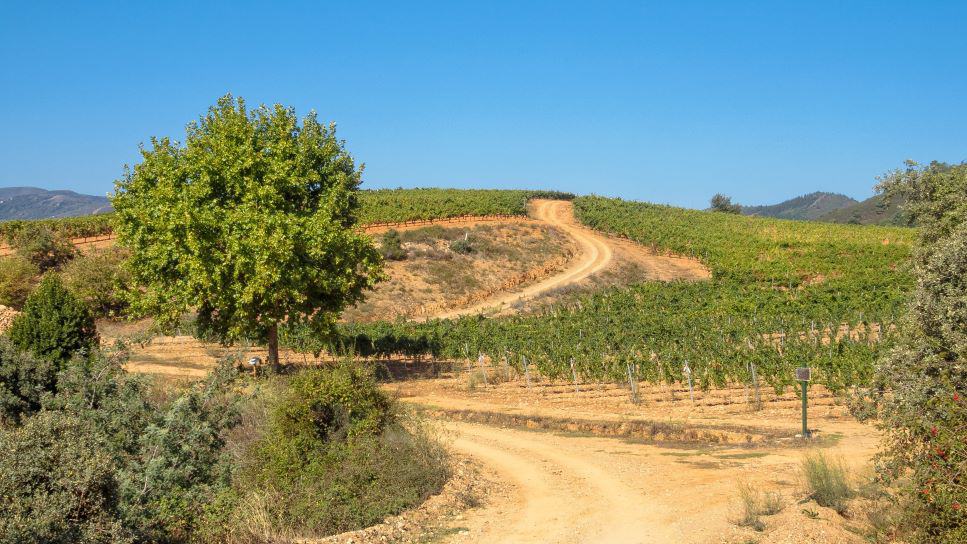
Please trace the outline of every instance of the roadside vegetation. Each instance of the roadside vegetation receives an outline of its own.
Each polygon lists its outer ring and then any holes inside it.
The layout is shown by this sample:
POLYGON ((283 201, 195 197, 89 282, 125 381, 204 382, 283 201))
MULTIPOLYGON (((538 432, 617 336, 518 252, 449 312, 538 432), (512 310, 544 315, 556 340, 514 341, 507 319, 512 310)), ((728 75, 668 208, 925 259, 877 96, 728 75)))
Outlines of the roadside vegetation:
POLYGON ((316 537, 367 526, 418 504, 441 489, 448 476, 448 458, 430 430, 379 390, 370 369, 353 364, 257 378, 239 374, 239 360, 225 360, 203 380, 174 387, 123 371, 128 349, 123 343, 102 350, 94 323, 94 315, 150 315, 162 326, 181 323, 185 313, 197 312, 196 331, 226 343, 248 336, 273 345, 278 322, 298 323, 325 334, 343 309, 380 277, 381 258, 369 239, 356 230, 358 170, 331 127, 319 124, 311 114, 300 122, 291 109, 279 106, 248 111, 241 100, 225 97, 188 130, 185 146, 156 138, 139 163, 117 183, 114 220, 120 247, 78 256, 67 238, 76 230, 50 228, 51 223, 19 223, 10 234, 17 256, 4 260, 3 288, 22 310, 0 340, 0 543, 250 543, 316 537), (222 167, 243 162, 249 176, 238 177, 222 167))

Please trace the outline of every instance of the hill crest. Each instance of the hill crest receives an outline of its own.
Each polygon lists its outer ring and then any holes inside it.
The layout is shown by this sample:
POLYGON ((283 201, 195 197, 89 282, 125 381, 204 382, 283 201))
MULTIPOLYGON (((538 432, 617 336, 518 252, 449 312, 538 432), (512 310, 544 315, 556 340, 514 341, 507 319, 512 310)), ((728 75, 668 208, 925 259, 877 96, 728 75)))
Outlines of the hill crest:
POLYGON ((102 196, 87 195, 68 190, 48 190, 32 187, 5 187, 0 189, 0 220, 60 218, 95 214, 108 212, 112 210, 109 200, 102 196))

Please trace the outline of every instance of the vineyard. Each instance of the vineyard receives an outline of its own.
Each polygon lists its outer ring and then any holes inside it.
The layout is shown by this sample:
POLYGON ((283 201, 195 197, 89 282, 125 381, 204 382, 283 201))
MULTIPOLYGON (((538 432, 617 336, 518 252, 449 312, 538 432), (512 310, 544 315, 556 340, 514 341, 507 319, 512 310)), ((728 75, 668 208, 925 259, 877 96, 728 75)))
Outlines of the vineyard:
POLYGON ((793 368, 812 366, 815 380, 835 391, 871 382, 874 358, 890 345, 895 323, 913 283, 906 264, 914 231, 896 228, 848 226, 752 218, 593 197, 575 199, 577 217, 588 226, 664 251, 696 256, 713 270, 711 282, 651 283, 577 296, 539 314, 493 319, 469 317, 417 324, 405 322, 346 325, 334 338, 318 339, 296 329, 283 332, 289 346, 306 351, 354 352, 367 356, 430 356, 438 358, 475 360, 480 353, 515 367, 521 375, 584 381, 683 383, 705 388, 739 383, 771 386, 778 391, 794 382, 793 368))
MULTIPOLYGON (((527 215, 527 201, 534 198, 571 199, 574 195, 552 191, 461 189, 426 189, 387 189, 360 191, 359 196, 360 202, 359 223, 364 225, 376 223, 387 223, 466 216, 511 215, 527 215)), ((17 220, 0 222, 0 241, 8 241, 24 229, 37 228, 47 228, 69 238, 94 237, 112 232, 113 213, 88 216, 42 220, 17 220)))

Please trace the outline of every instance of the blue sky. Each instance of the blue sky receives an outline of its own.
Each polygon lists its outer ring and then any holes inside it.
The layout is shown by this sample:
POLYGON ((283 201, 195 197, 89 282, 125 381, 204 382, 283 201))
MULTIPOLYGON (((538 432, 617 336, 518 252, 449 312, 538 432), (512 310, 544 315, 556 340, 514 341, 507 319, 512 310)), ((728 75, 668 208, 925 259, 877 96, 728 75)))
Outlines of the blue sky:
POLYGON ((282 103, 336 122, 352 154, 366 166, 364 187, 426 186, 551 188, 700 207, 718 190, 748 204, 769 203, 815 190, 839 191, 858 198, 869 196, 876 176, 908 159, 961 162, 967 153, 967 2, 390 2, 224 3, 219 2, 4 3, 0 17, 0 186, 29 185, 105 194, 126 164, 138 161, 138 145, 154 135, 182 138, 185 125, 227 91, 251 103, 282 103))

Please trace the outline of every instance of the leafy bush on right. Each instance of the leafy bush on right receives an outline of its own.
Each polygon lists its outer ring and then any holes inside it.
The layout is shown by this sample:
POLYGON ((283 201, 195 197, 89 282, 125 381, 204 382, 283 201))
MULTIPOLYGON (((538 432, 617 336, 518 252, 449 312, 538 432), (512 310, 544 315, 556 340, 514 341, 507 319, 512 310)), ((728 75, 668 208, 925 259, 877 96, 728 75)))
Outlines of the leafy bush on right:
POLYGON ((910 162, 905 170, 893 172, 880 186, 890 195, 907 199, 907 211, 920 227, 918 247, 913 260, 918 282, 899 346, 880 362, 877 379, 889 393, 883 397, 882 424, 887 433, 885 451, 881 458, 883 476, 909 483, 905 490, 907 525, 914 531, 913 540, 917 542, 942 543, 967 542, 967 383, 967 162, 954 166, 938 163, 922 166, 910 162))

